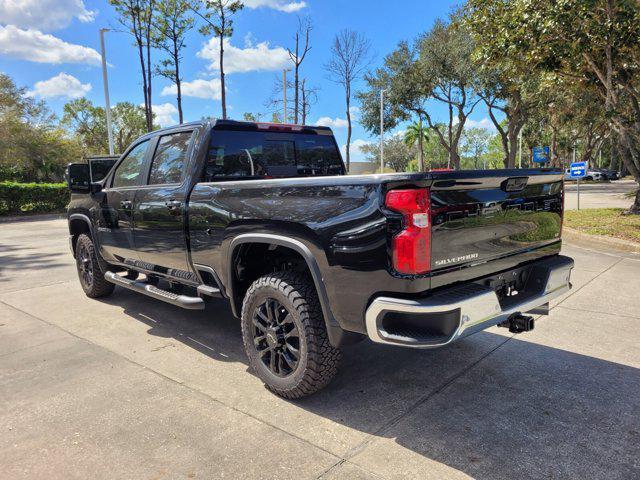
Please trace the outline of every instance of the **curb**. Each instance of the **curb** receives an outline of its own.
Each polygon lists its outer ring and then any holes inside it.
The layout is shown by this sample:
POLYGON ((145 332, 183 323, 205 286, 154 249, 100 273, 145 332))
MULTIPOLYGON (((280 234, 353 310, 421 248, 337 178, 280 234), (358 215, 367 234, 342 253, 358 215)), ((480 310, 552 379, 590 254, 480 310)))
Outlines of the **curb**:
POLYGON ((33 215, 11 216, 0 216, 0 223, 20 222, 37 221, 47 220, 62 219, 66 219, 66 214, 62 213, 56 213, 54 214, 37 214, 33 215))
POLYGON ((595 247, 604 247, 623 252, 632 253, 640 253, 640 243, 637 243, 626 240, 604 236, 587 234, 566 226, 563 227, 562 238, 569 243, 575 244, 579 246, 592 248, 595 247))

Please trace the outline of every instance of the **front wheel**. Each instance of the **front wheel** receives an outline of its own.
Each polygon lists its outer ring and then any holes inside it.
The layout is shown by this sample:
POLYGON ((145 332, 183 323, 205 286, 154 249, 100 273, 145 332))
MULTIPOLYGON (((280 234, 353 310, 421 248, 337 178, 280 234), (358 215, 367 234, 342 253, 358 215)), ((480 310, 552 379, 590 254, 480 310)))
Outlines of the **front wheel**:
POLYGON ((341 352, 330 344, 321 308, 314 284, 307 276, 292 272, 278 272, 261 277, 252 284, 247 292, 243 302, 241 323, 244 347, 252 368, 270 390, 284 398, 295 399, 311 395, 326 386, 337 373, 341 352))
POLYGON ((114 291, 115 285, 105 280, 104 276, 106 269, 106 264, 99 259, 92 239, 87 234, 81 234, 78 238, 76 244, 76 262, 80 283, 86 295, 91 298, 96 298, 110 295, 114 291))

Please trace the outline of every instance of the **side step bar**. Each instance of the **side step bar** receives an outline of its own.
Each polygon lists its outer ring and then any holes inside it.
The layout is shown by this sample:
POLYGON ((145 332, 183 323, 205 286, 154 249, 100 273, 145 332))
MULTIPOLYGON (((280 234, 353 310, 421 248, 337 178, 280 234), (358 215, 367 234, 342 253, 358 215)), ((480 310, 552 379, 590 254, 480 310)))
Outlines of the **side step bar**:
POLYGON ((106 280, 114 284, 174 305, 183 308, 193 310, 205 310, 205 303, 202 298, 176 294, 159 288, 141 281, 129 280, 116 274, 116 273, 108 271, 104 276, 106 280))

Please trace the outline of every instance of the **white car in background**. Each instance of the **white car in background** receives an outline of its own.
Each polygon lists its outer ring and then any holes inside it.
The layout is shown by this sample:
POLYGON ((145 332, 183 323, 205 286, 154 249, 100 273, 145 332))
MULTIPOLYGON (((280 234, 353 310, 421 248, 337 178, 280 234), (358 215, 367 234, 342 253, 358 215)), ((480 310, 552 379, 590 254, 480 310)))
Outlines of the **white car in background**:
MULTIPOLYGON (((607 179, 605 175, 601 172, 589 169, 583 180, 589 180, 597 182, 603 181, 607 179)), ((571 177, 570 173, 570 169, 565 169, 565 181, 574 181, 578 179, 571 177)))

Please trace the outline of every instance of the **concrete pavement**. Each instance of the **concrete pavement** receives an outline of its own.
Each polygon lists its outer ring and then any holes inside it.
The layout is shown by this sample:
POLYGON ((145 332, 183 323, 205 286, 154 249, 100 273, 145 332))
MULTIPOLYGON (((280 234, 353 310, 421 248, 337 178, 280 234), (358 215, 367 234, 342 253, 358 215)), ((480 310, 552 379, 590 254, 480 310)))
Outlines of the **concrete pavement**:
POLYGON ((416 351, 364 343, 345 349, 340 373, 330 387, 312 398, 291 403, 268 393, 246 367, 237 320, 233 319, 225 302, 216 300, 203 312, 188 312, 121 289, 104 301, 88 300, 80 289, 66 241, 66 224, 62 220, 0 223, 0 465, 3 478, 280 478, 598 478, 619 479, 640 477, 640 266, 640 258, 567 246, 564 253, 576 259, 572 291, 554 303, 551 316, 539 321, 534 332, 516 336, 497 328, 472 336, 444 350, 416 351))
MULTIPOLYGON (((625 197, 625 194, 634 191, 638 188, 638 184, 632 180, 617 180, 619 181, 594 183, 581 183, 580 188, 580 209, 595 208, 619 208, 628 209, 633 202, 632 198, 625 197)), ((565 202, 565 208, 569 210, 577 210, 577 186, 576 182, 566 182, 566 188, 567 194, 565 202)))

